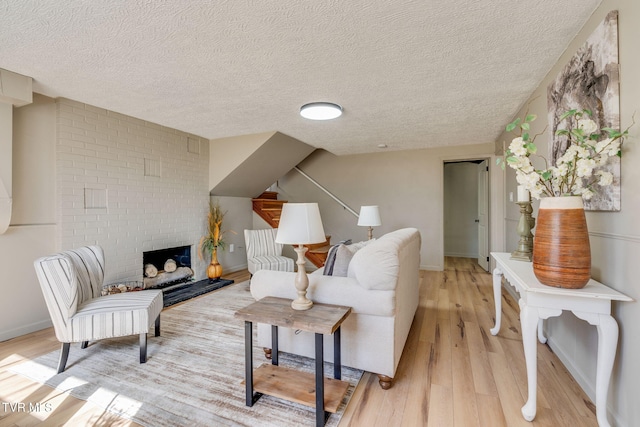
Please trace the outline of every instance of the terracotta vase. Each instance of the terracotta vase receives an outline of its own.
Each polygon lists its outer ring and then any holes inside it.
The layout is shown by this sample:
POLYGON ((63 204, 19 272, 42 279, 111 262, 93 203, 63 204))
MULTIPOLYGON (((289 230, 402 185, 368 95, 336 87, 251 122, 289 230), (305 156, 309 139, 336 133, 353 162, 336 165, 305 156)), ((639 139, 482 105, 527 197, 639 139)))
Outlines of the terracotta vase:
POLYGON ((533 251, 533 270, 539 281, 545 285, 564 288, 577 289, 584 287, 591 277, 591 263, 590 244, 582 198, 578 196, 550 197, 541 199, 535 232, 533 251))
POLYGON ((217 256, 217 249, 215 246, 212 251, 211 257, 211 261, 207 269, 207 275, 210 280, 215 280, 220 278, 222 274, 222 268, 218 261, 217 256))

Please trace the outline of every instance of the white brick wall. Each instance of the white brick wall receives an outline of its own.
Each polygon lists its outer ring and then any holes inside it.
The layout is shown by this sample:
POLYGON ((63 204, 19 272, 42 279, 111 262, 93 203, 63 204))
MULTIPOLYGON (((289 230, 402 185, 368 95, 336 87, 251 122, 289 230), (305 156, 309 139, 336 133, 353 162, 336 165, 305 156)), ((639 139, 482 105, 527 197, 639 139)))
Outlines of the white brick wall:
POLYGON ((142 253, 146 251, 188 245, 192 246, 192 267, 198 280, 206 276, 206 263, 197 257, 197 244, 204 233, 209 198, 208 179, 209 145, 205 139, 117 113, 66 99, 57 99, 57 109, 56 182, 58 206, 58 246, 64 250, 84 245, 97 244, 105 249, 106 265, 105 283, 121 280, 142 280, 142 253), (194 152, 200 142, 199 154, 194 152), (145 159, 148 167, 145 177, 145 159))

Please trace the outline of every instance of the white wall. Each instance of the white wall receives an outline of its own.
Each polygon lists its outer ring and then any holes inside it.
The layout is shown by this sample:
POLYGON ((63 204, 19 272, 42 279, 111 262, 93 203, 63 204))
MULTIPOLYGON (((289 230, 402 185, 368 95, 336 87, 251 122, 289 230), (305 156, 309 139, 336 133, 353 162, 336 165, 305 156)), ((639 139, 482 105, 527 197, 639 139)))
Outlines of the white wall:
POLYGON ((478 254, 478 225, 475 221, 478 217, 478 164, 469 162, 453 162, 444 164, 444 252, 445 256, 477 258, 478 254))
POLYGON ((244 229, 253 229, 253 218, 252 201, 250 198, 234 197, 212 196, 211 199, 218 202, 224 212, 226 212, 222 227, 226 248, 218 253, 218 260, 223 269, 223 278, 226 273, 242 270, 247 268, 247 264, 246 251, 244 239, 244 229), (230 252, 230 244, 234 244, 234 251, 230 252))
POLYGON ((198 137, 109 111, 65 99, 54 100, 34 94, 33 104, 14 109, 13 131, 13 188, 14 210, 9 230, 0 237, 0 269, 3 273, 0 289, 6 297, 0 299, 0 341, 50 326, 50 320, 33 267, 36 258, 62 250, 88 244, 99 244, 105 249, 107 263, 105 282, 117 280, 142 280, 142 251, 185 245, 192 246, 192 263, 197 279, 205 278, 207 262, 198 260, 196 249, 199 239, 204 234, 209 196, 208 185, 209 141, 198 137), (88 190, 94 190, 98 197, 97 209, 86 205, 88 190))
POLYGON ((13 213, 10 226, 6 233, 0 235, 0 269, 2 276, 0 283, 0 292, 3 296, 0 300, 0 341, 48 327, 51 324, 33 266, 33 262, 36 258, 55 252, 55 105, 52 99, 34 94, 33 104, 14 109, 13 121, 13 213))
MULTIPOLYGON (((422 235, 421 267, 425 269, 442 270, 444 266, 443 215, 443 165, 446 160, 492 157, 495 146, 491 143, 466 146, 444 147, 429 149, 385 152, 344 156, 337 156, 322 150, 317 150, 300 164, 300 168, 358 213, 361 205, 379 205, 382 226, 374 228, 374 237, 404 227, 417 227, 422 235)), ((357 218, 343 208, 296 171, 291 171, 277 182, 280 198, 295 202, 314 201, 319 203, 325 231, 332 236, 332 243, 351 238, 354 242, 367 239, 367 227, 357 227, 357 218)), ((491 185, 497 190, 491 192, 493 214, 498 224, 502 224, 502 173, 492 173, 494 162, 490 162, 491 185)), ((502 227, 495 226, 491 239, 491 250, 503 250, 502 227)))
MULTIPOLYGON (((638 362, 640 355, 640 311, 638 304, 640 297, 637 266, 640 255, 640 223, 637 219, 640 206, 640 158, 640 125, 636 124, 630 131, 630 136, 624 144, 621 165, 621 212, 587 212, 587 219, 590 235, 592 262, 592 277, 633 298, 634 302, 614 303, 612 314, 620 326, 617 359, 614 368, 609 394, 608 409, 616 418, 615 425, 626 426, 636 425, 640 417, 640 406, 637 401, 640 394, 640 366, 638 362)), ((632 114, 640 112, 640 53, 637 48, 640 37, 640 3, 636 0, 605 0, 573 41, 531 97, 529 111, 538 115, 531 132, 535 134, 542 131, 547 123, 547 87, 576 51, 611 10, 619 10, 619 17, 620 111, 622 129, 630 125, 632 114)), ((550 345, 593 400, 594 398, 597 346, 597 333, 595 328, 576 318, 570 313, 565 313, 559 318, 550 319, 546 326, 550 345)), ((515 175, 508 169, 506 177, 505 203, 508 207, 505 225, 509 239, 508 250, 516 249, 517 236, 513 231, 517 225, 517 206, 508 202, 508 193, 516 191, 515 175)), ((535 140, 540 153, 548 153, 548 130, 535 140)), ((502 135, 497 142, 499 146, 511 140, 512 135, 502 135)), ((537 216, 537 202, 534 206, 534 216, 537 216)), ((517 114, 522 117, 524 109, 517 114)))

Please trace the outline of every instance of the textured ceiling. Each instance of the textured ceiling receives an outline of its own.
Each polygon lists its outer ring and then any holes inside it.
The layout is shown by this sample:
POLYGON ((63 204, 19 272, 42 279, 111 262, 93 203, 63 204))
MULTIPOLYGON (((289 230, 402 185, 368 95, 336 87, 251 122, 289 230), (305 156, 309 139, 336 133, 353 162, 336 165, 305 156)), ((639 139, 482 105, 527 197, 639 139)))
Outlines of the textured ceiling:
POLYGON ((458 0, 437 2, 433 0, 300 1, 296 0, 164 1, 138 0, 66 1, 0 0, 0 67, 34 78, 34 91, 53 97, 66 97, 212 139, 276 130, 339 155, 376 151, 378 144, 387 144, 390 150, 491 142, 530 95, 598 5, 601 0, 490 0, 458 0), (344 116, 332 122, 312 122, 299 117, 299 106, 312 101, 332 101, 344 106, 344 116))

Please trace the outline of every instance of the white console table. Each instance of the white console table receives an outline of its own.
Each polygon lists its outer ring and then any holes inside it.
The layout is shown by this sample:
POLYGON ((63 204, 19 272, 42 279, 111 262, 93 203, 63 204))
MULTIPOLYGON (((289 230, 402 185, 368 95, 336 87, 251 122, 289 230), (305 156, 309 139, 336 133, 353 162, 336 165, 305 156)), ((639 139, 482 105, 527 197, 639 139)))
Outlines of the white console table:
POLYGON ((611 300, 632 301, 632 299, 592 279, 581 289, 568 289, 552 287, 541 284, 534 275, 532 263, 510 259, 510 253, 490 253, 496 261, 496 267, 493 272, 493 285, 496 314, 496 325, 491 330, 492 335, 498 335, 501 323, 501 280, 504 276, 520 295, 519 305, 521 310, 520 316, 528 383, 528 399, 521 411, 526 421, 532 421, 536 414, 537 361, 536 328, 539 341, 545 344, 546 340, 542 332, 543 319, 559 316, 563 310, 568 310, 581 319, 597 327, 598 336, 596 387, 596 413, 599 426, 609 426, 606 407, 609 384, 616 351, 618 336, 618 325, 611 315, 611 300))

